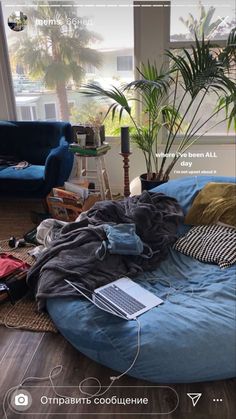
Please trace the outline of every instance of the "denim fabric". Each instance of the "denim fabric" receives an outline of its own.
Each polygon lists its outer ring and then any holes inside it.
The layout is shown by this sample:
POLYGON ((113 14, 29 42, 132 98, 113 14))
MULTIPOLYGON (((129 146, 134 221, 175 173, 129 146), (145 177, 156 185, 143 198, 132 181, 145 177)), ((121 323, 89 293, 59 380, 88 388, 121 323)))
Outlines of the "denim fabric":
POLYGON ((101 246, 96 250, 96 256, 99 260, 103 260, 107 252, 114 254, 126 255, 141 256, 145 258, 151 258, 154 254, 160 251, 153 252, 151 248, 147 244, 143 243, 139 236, 135 233, 136 226, 132 223, 125 223, 114 225, 104 224, 103 227, 105 231, 107 236, 107 240, 102 242, 101 246))
POLYGON ((143 251, 143 243, 140 238, 135 231, 135 224, 130 223, 132 224, 104 225, 104 229, 106 233, 107 237, 107 247, 110 253, 116 254, 133 255, 140 255, 143 251))

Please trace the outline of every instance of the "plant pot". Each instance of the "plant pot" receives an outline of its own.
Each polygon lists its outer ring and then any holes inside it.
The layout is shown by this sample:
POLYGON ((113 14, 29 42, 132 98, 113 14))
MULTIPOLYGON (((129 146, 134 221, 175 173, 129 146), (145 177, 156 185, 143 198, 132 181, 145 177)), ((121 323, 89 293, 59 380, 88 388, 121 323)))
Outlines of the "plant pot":
POLYGON ((147 174, 145 173, 140 175, 141 187, 141 191, 147 190, 151 190, 151 189, 156 187, 162 184, 167 182, 169 180, 161 180, 163 181, 157 180, 147 180, 147 174))

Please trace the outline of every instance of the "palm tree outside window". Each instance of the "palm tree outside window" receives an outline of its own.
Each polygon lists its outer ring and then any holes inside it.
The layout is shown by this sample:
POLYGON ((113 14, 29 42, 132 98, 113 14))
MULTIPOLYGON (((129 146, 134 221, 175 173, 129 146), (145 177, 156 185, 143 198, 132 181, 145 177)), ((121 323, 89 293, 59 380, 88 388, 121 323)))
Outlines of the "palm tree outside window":
MULTIPOLYGON (((97 113, 104 112, 102 105, 96 101, 86 99, 80 93, 81 85, 89 81, 96 82, 104 87, 114 83, 133 80, 133 68, 124 73, 117 71, 117 55, 133 55, 133 13, 132 8, 120 8, 115 12, 109 8, 92 8, 86 7, 87 1, 80 5, 72 0, 68 7, 60 6, 60 0, 56 3, 48 1, 41 3, 32 2, 32 6, 20 6, 28 19, 27 30, 15 34, 5 25, 8 42, 8 48, 13 78, 14 89, 17 103, 33 95, 37 104, 37 119, 45 119, 47 104, 56 103, 56 118, 62 120, 69 120, 73 123, 85 122, 97 113), (120 30, 120 21, 122 21, 122 34, 120 30)), ((115 126, 111 121, 106 121, 106 134, 112 134, 115 126)), ((4 6, 5 0, 3 0, 3 8, 6 22, 11 10, 4 6)), ((132 0, 124 0, 128 4, 132 5, 132 0)), ((23 120, 21 112, 17 113, 23 120)))

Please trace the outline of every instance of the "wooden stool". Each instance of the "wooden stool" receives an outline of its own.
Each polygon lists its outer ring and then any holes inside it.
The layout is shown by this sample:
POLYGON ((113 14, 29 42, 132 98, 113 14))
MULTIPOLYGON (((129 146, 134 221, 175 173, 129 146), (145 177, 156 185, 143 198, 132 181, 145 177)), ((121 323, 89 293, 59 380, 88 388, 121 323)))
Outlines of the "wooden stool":
POLYGON ((107 151, 97 156, 87 155, 83 155, 75 152, 75 154, 77 161, 77 177, 81 179, 84 176, 92 180, 96 180, 98 184, 98 189, 93 189, 94 192, 99 192, 102 200, 108 200, 112 199, 112 195, 105 163, 105 159, 104 157, 107 151), (96 170, 92 170, 88 169, 88 158, 92 158, 95 160, 95 164, 96 170))

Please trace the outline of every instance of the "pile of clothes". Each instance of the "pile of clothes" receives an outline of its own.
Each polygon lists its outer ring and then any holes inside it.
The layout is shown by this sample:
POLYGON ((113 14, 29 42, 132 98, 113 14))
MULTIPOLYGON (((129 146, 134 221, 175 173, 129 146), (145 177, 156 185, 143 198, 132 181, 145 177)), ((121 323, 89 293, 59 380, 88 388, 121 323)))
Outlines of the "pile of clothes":
POLYGON ((27 293, 28 289, 26 282, 26 275, 29 269, 30 265, 8 253, 0 253, 0 301, 10 300, 13 305, 15 301, 23 297, 27 293))
POLYGON ((70 280, 83 289, 91 291, 123 276, 135 277, 139 273, 146 270, 153 270, 167 257, 169 248, 177 239, 177 230, 179 222, 183 220, 183 211, 176 200, 161 193, 153 193, 145 191, 140 195, 117 201, 99 201, 89 210, 81 214, 75 222, 65 223, 58 232, 57 224, 57 238, 50 243, 46 251, 42 253, 29 271, 27 277, 27 283, 34 293, 38 302, 38 310, 44 310, 46 298, 67 297, 78 295, 64 280, 70 280), (149 257, 144 257, 140 254, 129 254, 129 252, 118 253, 104 252, 101 257, 100 252, 102 244, 108 240, 107 233, 107 225, 116 226, 120 224, 131 224, 135 226, 135 233, 147 248, 149 257))

